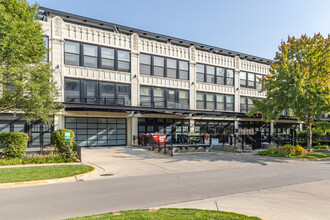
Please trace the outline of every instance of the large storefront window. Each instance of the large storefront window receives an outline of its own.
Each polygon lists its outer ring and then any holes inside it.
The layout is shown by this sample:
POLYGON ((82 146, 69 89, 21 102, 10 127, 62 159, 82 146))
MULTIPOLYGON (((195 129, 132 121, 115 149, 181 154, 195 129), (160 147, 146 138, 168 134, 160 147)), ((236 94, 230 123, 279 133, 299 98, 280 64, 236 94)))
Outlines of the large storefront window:
POLYGON ((76 135, 76 141, 78 145, 83 146, 113 146, 126 145, 126 119, 101 118, 93 118, 69 117, 65 117, 65 125, 67 129, 71 129, 76 135))

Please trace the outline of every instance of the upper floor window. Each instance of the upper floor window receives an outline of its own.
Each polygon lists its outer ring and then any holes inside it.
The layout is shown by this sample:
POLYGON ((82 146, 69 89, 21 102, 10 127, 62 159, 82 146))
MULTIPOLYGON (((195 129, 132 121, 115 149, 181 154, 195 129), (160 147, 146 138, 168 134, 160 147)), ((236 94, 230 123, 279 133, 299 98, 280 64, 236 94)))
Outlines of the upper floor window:
POLYGON ((233 95, 215 94, 211 93, 197 92, 196 104, 196 108, 199 109, 215 110, 226 111, 234 111, 234 97, 233 95))
POLYGON ((241 96, 240 99, 240 112, 244 113, 248 113, 251 108, 253 107, 253 103, 251 99, 248 97, 241 96))
POLYGON ((196 67, 196 75, 197 73, 196 80, 199 82, 216 83, 214 84, 228 85, 233 86, 234 84, 234 70, 225 68, 212 66, 201 64, 197 64, 196 67))
POLYGON ((74 65, 80 65, 80 43, 68 41, 65 41, 65 64, 74 65))
POLYGON ((129 72, 130 70, 130 52, 128 51, 111 48, 77 42, 69 41, 65 41, 65 46, 64 50, 65 50, 64 62, 65 64, 95 68, 98 68, 114 70, 129 72))
POLYGON ((83 44, 83 66, 87 67, 91 67, 96 68, 98 67, 98 47, 93 45, 85 44, 83 44))
POLYGON ((263 76, 259 74, 250 73, 246 72, 240 72, 240 86, 243 87, 252 88, 261 90, 263 87, 262 83, 259 82, 259 78, 260 80, 263 76))
POLYGON ((141 101, 140 105, 142 106, 155 107, 162 108, 166 108, 185 109, 189 108, 189 91, 185 90, 172 89, 168 88, 161 88, 155 87, 141 86, 140 89, 140 101, 141 101))
POLYGON ((65 98, 65 102, 71 103, 75 102, 80 103, 96 104, 111 105, 130 105, 130 85, 92 80, 77 79, 69 78, 65 78, 65 89, 64 94, 65 98))
POLYGON ((140 57, 140 73, 146 75, 151 75, 165 77, 180 79, 188 80, 189 78, 189 63, 186 61, 184 61, 168 58, 152 55, 145 54, 141 54, 140 57))

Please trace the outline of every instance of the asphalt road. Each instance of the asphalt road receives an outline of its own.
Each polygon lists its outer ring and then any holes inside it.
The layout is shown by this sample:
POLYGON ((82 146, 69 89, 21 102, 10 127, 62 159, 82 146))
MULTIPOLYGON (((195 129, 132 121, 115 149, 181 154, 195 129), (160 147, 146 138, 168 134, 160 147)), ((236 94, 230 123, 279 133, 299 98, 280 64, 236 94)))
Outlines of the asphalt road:
POLYGON ((147 208, 214 197, 254 191, 282 186, 311 182, 330 179, 330 160, 324 160, 322 161, 313 161, 266 165, 261 165, 249 167, 232 168, 190 172, 143 176, 113 178, 109 178, 102 180, 98 180, 44 185, 4 189, 0 189, 0 219, 60 219, 122 210, 147 208))

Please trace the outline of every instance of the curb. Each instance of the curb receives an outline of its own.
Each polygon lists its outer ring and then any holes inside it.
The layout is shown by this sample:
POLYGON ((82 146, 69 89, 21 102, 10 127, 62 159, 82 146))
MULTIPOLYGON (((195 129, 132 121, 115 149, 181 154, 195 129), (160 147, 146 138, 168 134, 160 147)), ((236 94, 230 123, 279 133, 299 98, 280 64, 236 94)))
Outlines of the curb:
POLYGON ((96 173, 98 172, 98 170, 95 166, 91 165, 87 165, 93 167, 93 170, 89 172, 73 176, 66 177, 60 178, 51 179, 39 180, 30 181, 18 182, 6 183, 2 183, 0 184, 0 188, 8 188, 15 187, 39 185, 48 184, 59 183, 64 182, 77 181, 82 178, 96 173))

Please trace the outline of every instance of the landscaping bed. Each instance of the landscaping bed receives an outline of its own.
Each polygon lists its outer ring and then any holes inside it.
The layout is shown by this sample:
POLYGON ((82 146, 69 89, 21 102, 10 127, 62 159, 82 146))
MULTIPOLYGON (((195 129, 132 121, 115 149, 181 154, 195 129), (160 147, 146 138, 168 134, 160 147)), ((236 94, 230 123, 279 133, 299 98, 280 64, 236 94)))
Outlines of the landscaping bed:
POLYGON ((50 165, 48 166, 40 166, 24 167, 4 168, 0 168, 0 183, 7 183, 18 182, 38 180, 42 180, 67 177, 73 176, 89 172, 93 170, 94 168, 90 166, 84 165, 50 165))
POLYGON ((318 147, 316 146, 317 149, 313 149, 313 152, 307 152, 305 149, 298 145, 295 146, 291 145, 284 145, 283 147, 275 148, 271 148, 264 150, 258 152, 257 155, 264 156, 282 157, 291 158, 296 158, 315 159, 326 158, 330 158, 330 152, 328 148, 326 147, 318 147))
POLYGON ((210 220, 214 219, 235 220, 262 220, 257 217, 250 217, 245 215, 228 212, 216 211, 193 209, 153 209, 151 210, 134 210, 118 212, 89 216, 74 218, 74 220, 87 219, 96 219, 100 220, 105 219, 116 219, 120 220, 120 219, 124 220, 133 219, 147 219, 168 220, 166 219, 183 220, 189 219, 191 220, 196 219, 200 220, 201 219, 210 220))

